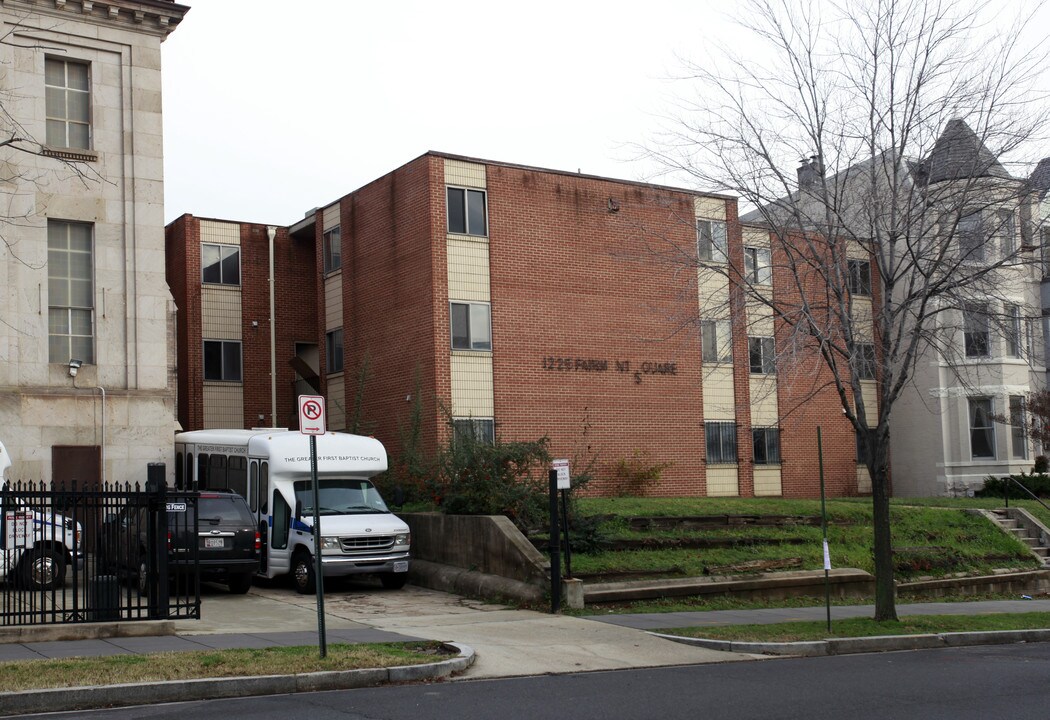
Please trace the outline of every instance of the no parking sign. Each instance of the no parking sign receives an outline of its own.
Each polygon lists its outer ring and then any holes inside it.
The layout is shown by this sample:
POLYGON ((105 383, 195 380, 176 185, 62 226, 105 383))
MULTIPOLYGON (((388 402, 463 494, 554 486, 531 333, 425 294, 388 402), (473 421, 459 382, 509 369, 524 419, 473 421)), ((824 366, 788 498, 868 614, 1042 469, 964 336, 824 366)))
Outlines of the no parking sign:
POLYGON ((322 435, 326 432, 325 401, 324 396, 299 395, 299 417, 300 433, 310 435, 322 435))

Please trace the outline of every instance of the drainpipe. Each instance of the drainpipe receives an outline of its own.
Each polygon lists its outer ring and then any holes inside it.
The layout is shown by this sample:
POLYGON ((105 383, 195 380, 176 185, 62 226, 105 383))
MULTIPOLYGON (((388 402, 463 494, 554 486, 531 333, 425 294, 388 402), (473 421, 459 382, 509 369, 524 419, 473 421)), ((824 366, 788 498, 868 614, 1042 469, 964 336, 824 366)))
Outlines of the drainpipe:
POLYGON ((275 326, 275 289, 274 266, 274 241, 277 227, 273 226, 267 226, 267 232, 269 243, 269 300, 271 361, 270 365, 271 385, 271 418, 270 427, 277 427, 276 414, 277 407, 276 394, 276 349, 275 326))
POLYGON ((105 388, 101 386, 95 387, 101 393, 101 482, 104 487, 105 483, 106 435, 106 420, 105 416, 106 404, 106 393, 105 388))

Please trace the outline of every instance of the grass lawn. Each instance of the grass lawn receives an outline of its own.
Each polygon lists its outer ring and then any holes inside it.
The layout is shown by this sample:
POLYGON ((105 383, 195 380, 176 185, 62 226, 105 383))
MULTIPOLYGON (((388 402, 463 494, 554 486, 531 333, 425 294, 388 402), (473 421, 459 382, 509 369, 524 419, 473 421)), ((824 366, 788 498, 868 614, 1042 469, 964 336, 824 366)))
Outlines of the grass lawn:
POLYGON ((879 622, 866 618, 832 620, 832 633, 827 632, 827 621, 797 622, 761 625, 708 626, 664 629, 658 632, 682 636, 715 639, 762 642, 810 641, 823 639, 954 632, 1035 629, 1050 628, 1050 613, 1035 612, 1019 614, 950 615, 913 616, 902 617, 899 622, 879 622))
MULTIPOLYGON (((716 498, 583 498, 578 501, 580 516, 604 516, 597 531, 600 539, 663 538, 749 538, 757 543, 732 547, 695 549, 666 547, 575 553, 572 559, 573 572, 593 580, 614 580, 623 573, 671 573, 688 576, 703 575, 706 569, 756 560, 782 560, 799 557, 798 569, 815 570, 823 568, 821 528, 810 526, 730 526, 698 530, 631 531, 627 520, 632 517, 724 515, 820 515, 820 500, 716 498), (798 544, 783 544, 784 539, 798 544)), ((1039 566, 1023 544, 983 518, 963 512, 966 508, 1001 506, 1001 501, 990 499, 924 499, 920 502, 896 500, 890 510, 898 581, 962 574, 979 575, 998 569, 1030 570, 1039 566)), ((828 536, 832 566, 874 571, 870 499, 854 498, 828 500, 828 536)), ((1035 503, 1017 503, 1022 506, 1045 512, 1035 503)))
MULTIPOLYGON (((720 596, 693 596, 660 598, 619 603, 603 603, 579 609, 562 608, 562 613, 580 616, 640 613, 700 612, 705 611, 820 607, 824 607, 825 597, 815 595, 779 599, 743 598, 720 596)), ((979 595, 962 594, 942 596, 898 596, 897 605, 919 603, 970 602, 992 600, 1019 600, 1019 594, 987 593, 979 595)), ((875 605, 875 597, 865 597, 831 598, 831 606, 875 605)), ((1037 595, 1035 599, 1050 599, 1047 595, 1037 595)))
POLYGON ((275 675, 414 665, 437 661, 448 653, 437 642, 414 642, 416 643, 340 644, 327 645, 327 658, 320 660, 318 647, 308 646, 165 653, 4 662, 0 663, 0 692, 37 689, 153 682, 202 678, 275 675))

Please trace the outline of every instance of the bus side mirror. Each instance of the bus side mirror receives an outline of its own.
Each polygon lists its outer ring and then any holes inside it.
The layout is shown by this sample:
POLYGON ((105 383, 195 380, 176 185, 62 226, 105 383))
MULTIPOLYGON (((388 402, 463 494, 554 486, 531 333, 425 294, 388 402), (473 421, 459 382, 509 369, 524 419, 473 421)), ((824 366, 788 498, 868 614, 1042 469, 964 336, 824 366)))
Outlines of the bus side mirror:
POLYGON ((297 499, 295 505, 294 516, 295 514, 295 520, 297 521, 301 520, 303 507, 301 499, 297 499))

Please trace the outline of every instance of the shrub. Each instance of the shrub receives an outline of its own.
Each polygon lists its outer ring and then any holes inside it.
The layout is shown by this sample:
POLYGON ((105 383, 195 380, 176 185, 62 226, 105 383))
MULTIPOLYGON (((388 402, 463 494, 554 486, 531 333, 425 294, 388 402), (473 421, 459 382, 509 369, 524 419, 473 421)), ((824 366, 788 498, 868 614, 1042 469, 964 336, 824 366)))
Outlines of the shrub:
POLYGON ((1050 460, 1044 455, 1039 455, 1034 458, 1033 472, 1039 474, 1046 474, 1049 469, 1050 471, 1050 460))
POLYGON ((504 443, 497 439, 491 444, 467 434, 453 434, 453 439, 442 449, 438 462, 438 472, 427 480, 427 489, 442 511, 447 514, 486 515, 505 515, 523 530, 543 523, 547 503, 547 468, 550 462, 547 437, 533 442, 504 443))
POLYGON ((1010 478, 1018 482, 1038 497, 1050 497, 1050 475, 1044 474, 1031 474, 1023 473, 1016 475, 999 478, 992 476, 986 478, 984 487, 974 493, 976 497, 995 497, 1002 498, 1007 496, 1012 499, 1030 499, 1029 495, 1016 485, 1010 478))
POLYGON ((618 495, 622 497, 639 496, 645 495, 650 488, 659 482, 663 471, 671 467, 674 463, 654 463, 649 452, 635 449, 630 457, 619 459, 614 472, 618 495))

